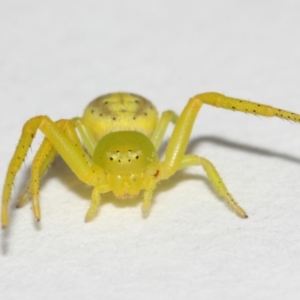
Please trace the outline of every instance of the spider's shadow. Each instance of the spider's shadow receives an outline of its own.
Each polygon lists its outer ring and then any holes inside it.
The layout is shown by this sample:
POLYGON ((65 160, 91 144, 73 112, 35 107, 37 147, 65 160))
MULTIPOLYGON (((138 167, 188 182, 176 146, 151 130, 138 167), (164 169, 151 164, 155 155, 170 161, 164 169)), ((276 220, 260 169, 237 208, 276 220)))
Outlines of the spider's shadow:
POLYGON ((253 146, 246 144, 222 138, 218 136, 204 136, 192 139, 187 148, 187 153, 192 153, 194 148, 200 144, 208 143, 213 144, 220 146, 224 148, 228 148, 242 152, 250 153, 254 155, 259 155, 267 157, 272 157, 277 158, 291 162, 300 164, 300 157, 296 157, 288 154, 278 152, 264 148, 253 146))

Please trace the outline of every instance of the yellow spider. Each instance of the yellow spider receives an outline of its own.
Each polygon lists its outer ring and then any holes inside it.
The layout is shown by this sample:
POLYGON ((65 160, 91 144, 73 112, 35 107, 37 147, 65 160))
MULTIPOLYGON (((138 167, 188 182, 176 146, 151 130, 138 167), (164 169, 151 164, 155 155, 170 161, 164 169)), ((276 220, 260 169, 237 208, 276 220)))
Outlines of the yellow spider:
POLYGON ((153 191, 158 182, 167 179, 179 170, 191 166, 202 166, 216 191, 240 217, 247 218, 247 214, 237 203, 227 189, 213 164, 203 157, 185 153, 195 119, 201 106, 205 104, 237 111, 269 117, 277 117, 293 121, 300 122, 300 115, 258 103, 228 97, 218 93, 211 92, 197 95, 190 99, 179 118, 173 111, 164 111, 159 119, 158 114, 152 103, 143 97, 128 93, 112 93, 97 98, 88 105, 81 118, 65 119, 54 122, 47 116, 39 116, 32 118, 25 123, 20 140, 8 168, 3 192, 2 207, 2 225, 4 229, 8 224, 8 206, 12 187, 15 176, 21 166, 38 129, 42 131, 45 137, 33 160, 31 171, 31 177, 25 191, 18 201, 17 208, 23 205, 32 197, 33 209, 36 220, 40 221, 39 190, 41 178, 58 153, 81 181, 93 187, 91 204, 85 216, 85 221, 90 221, 96 216, 100 204, 101 194, 112 191, 117 198, 125 199, 137 196, 144 189, 142 208, 144 216, 148 215, 150 209, 153 191), (167 145, 165 158, 162 162, 158 160, 157 151, 160 146, 166 131, 167 127, 170 122, 175 124, 173 132, 167 145))

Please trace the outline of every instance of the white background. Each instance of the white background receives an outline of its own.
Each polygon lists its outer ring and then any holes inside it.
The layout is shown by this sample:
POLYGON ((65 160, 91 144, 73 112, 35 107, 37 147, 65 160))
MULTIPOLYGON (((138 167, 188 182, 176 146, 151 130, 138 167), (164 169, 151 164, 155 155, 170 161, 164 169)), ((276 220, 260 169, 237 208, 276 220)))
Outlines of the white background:
MULTIPOLYGON (((42 219, 39 227, 35 224, 30 203, 20 210, 13 209, 29 170, 32 155, 39 145, 41 136, 35 141, 16 182, 12 199, 10 228, 1 232, 0 263, 0 294, 3 299, 172 299, 297 299, 300 295, 300 185, 300 126, 286 121, 256 117, 206 106, 200 112, 193 131, 188 152, 200 154, 214 162, 231 192, 249 215, 249 220, 240 219, 216 196, 201 168, 192 168, 178 174, 157 188, 151 213, 148 219, 142 219, 139 200, 122 204, 110 194, 105 197, 98 217, 91 223, 84 223, 84 216, 89 205, 91 189, 83 185, 59 158, 46 176, 41 192, 42 219)), ((179 113, 189 98, 199 92, 214 91, 291 110, 300 112, 300 40, 299 1, 194 1, 190 0, 114 1, 40 1, 34 0, 18 1, 0 0, 0 182, 4 181, 6 169, 19 138, 22 126, 26 120, 39 114, 46 114, 55 119, 80 116, 86 104, 98 95, 120 90, 138 93, 152 100, 160 111, 171 109, 179 113)))

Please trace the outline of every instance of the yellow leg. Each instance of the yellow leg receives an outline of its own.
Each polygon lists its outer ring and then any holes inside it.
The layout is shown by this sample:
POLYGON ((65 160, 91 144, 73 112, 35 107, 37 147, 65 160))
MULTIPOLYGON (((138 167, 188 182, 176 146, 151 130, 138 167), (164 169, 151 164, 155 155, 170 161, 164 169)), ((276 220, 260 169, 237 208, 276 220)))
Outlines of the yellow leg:
POLYGON ((225 200, 229 206, 229 207, 233 209, 237 215, 243 218, 247 218, 248 217, 246 213, 237 203, 232 196, 228 191, 221 177, 216 169, 212 163, 206 159, 202 157, 199 157, 195 155, 185 155, 181 163, 180 168, 181 169, 191 166, 196 166, 200 165, 202 166, 211 182, 212 185, 220 196, 225 199, 225 200))
MULTIPOLYGON (((52 163, 57 153, 55 149, 47 138, 44 139, 33 160, 32 165, 32 175, 28 183, 24 192, 21 196, 17 204, 17 207, 20 207, 24 205, 33 194, 35 199, 37 199, 39 190, 40 182, 41 178, 52 163)), ((73 142, 79 144, 80 142, 78 138, 72 123, 67 120, 58 120, 56 124, 73 142)))
POLYGON ((6 227, 8 223, 8 204, 15 176, 22 164, 33 139, 36 131, 32 132, 27 128, 23 128, 23 132, 21 138, 17 147, 14 155, 9 165, 7 173, 3 190, 2 203, 2 228, 6 227))
MULTIPOLYGON (((40 219, 39 194, 40 180, 46 169, 49 165, 47 161, 53 162, 47 158, 53 149, 54 149, 49 140, 45 138, 43 143, 34 158, 32 165, 32 172, 31 179, 30 183, 34 214, 38 222, 40 219)), ((80 145, 80 141, 76 133, 73 125, 71 121, 67 120, 60 120, 55 123, 61 130, 64 134, 72 140, 74 144, 80 145)), ((90 163, 88 158, 86 155, 85 159, 90 163)))
POLYGON ((86 149, 90 157, 92 157, 94 152, 94 150, 97 144, 97 142, 94 137, 90 129, 89 129, 83 124, 81 119, 79 118, 74 118, 72 121, 74 125, 78 130, 81 138, 86 149))
POLYGON ((104 192, 98 187, 94 187, 91 198, 92 200, 92 202, 86 214, 85 218, 85 222, 88 222, 95 218, 97 214, 100 204, 101 195, 100 194, 104 192))
POLYGON ((155 188, 157 182, 154 176, 154 178, 149 177, 151 178, 147 179, 147 189, 145 189, 143 197, 142 208, 142 212, 144 217, 147 217, 149 214, 152 203, 152 198, 153 192, 155 188))
MULTIPOLYGON (((32 167, 33 165, 35 169, 37 169, 40 176, 39 175, 39 180, 41 178, 52 163, 54 159, 56 154, 56 150, 52 147, 51 143, 45 138, 33 160, 32 167)), ((25 189, 18 201, 16 207, 19 208, 25 205, 32 196, 31 187, 32 177, 31 177, 27 184, 25 189)))
POLYGON ((165 111, 164 113, 163 111, 161 118, 160 118, 156 127, 154 131, 151 136, 151 140, 156 150, 160 147, 161 144, 167 128, 170 122, 175 123, 177 122, 178 116, 172 111, 165 111))
POLYGON ((300 122, 300 115, 294 113, 269 106, 244 100, 228 97, 224 95, 216 93, 205 93, 197 95, 190 99, 176 123, 167 147, 165 160, 163 163, 162 171, 160 175, 161 179, 165 179, 173 175, 180 166, 188 143, 190 138, 191 131, 199 110, 203 104, 206 104, 231 110, 254 114, 269 117, 278 117, 296 122, 300 122))
MULTIPOLYGON (((97 185, 98 181, 99 175, 90 165, 89 159, 79 143, 75 142, 58 126, 47 117, 45 116, 38 116, 27 121, 24 126, 21 137, 9 166, 7 173, 3 191, 2 206, 2 226, 6 227, 8 223, 8 205, 12 187, 15 176, 22 164, 29 148, 35 135, 37 130, 40 129, 55 149, 63 158, 80 180, 90 185, 97 185)), ((39 185, 34 184, 36 178, 39 178, 39 173, 37 168, 36 175, 32 175, 31 182, 32 193, 35 198, 34 191, 38 190, 39 185)), ((37 202, 33 201, 34 209, 37 219, 39 219, 39 210, 37 202)), ((76 135, 74 127, 71 131, 76 135)))
POLYGON ((278 117, 284 119, 290 120, 296 122, 300 122, 300 115, 298 114, 262 104, 244 100, 230 97, 218 93, 210 92, 208 93, 200 94, 193 97, 192 99, 199 99, 202 103, 221 108, 253 114, 268 117, 278 117))

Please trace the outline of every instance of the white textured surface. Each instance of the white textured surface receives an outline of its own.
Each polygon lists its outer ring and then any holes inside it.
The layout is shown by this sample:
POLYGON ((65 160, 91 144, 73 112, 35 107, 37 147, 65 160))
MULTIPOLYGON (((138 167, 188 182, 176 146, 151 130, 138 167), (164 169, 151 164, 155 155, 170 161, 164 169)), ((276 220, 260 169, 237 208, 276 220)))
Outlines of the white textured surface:
MULTIPOLYGON (((189 150, 207 157, 215 163, 232 193, 249 214, 249 220, 240 220, 218 199, 210 187, 201 169, 194 168, 179 174, 158 188, 150 217, 145 221, 141 216, 139 201, 124 207, 106 197, 100 213, 94 222, 86 224, 82 221, 88 205, 90 190, 79 182, 59 159, 47 176, 41 192, 42 218, 39 228, 34 224, 30 205, 11 212, 11 225, 7 231, 1 233, 0 264, 0 294, 2 299, 208 299, 297 299, 300 295, 300 201, 300 126, 274 119, 270 120, 204 107, 194 129, 189 150)), ((126 90, 139 93, 153 100, 160 110, 172 108, 179 113, 189 97, 196 93, 212 90, 265 103, 300 112, 300 40, 299 1, 95 1, 14 1, 2 0, 0 4, 0 142, 0 182, 4 181, 5 171, 19 137, 22 125, 29 118, 38 114, 47 114, 54 119, 79 115, 88 101, 101 94, 113 91, 126 90)), ((12 202, 15 202, 30 163, 30 155, 16 182, 12 202)), ((32 153, 38 147, 35 142, 32 153)))

